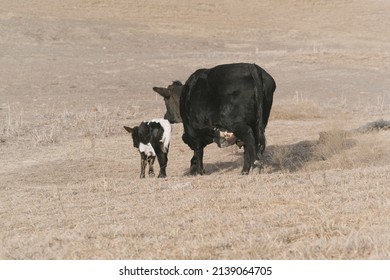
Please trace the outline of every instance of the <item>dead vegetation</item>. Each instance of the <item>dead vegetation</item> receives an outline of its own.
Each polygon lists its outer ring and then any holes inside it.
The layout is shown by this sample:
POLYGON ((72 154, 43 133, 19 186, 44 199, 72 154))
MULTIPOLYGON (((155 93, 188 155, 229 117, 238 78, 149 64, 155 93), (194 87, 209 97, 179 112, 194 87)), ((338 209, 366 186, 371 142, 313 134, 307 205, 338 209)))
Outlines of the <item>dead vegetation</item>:
POLYGON ((2 44, 0 98, 0 259, 388 259, 390 255, 390 199, 388 189, 390 178, 390 155, 388 122, 390 115, 388 100, 388 18, 383 12, 384 1, 290 1, 279 5, 272 1, 225 1, 216 6, 206 1, 187 2, 170 0, 157 4, 152 1, 76 1, 38 0, 30 8, 22 1, 6 1, 0 6, 0 40, 2 44), (210 144, 205 155, 206 176, 188 177, 191 152, 181 139, 182 125, 174 124, 166 179, 139 179, 139 155, 122 127, 136 125, 142 120, 164 116, 164 103, 152 93, 151 87, 178 79, 184 81, 195 69, 235 61, 256 62, 272 74, 278 85, 270 120, 266 132, 268 142, 261 170, 254 170, 249 176, 240 176, 242 150, 232 146, 222 149, 210 144), (259 17, 257 9, 270 11, 259 17), (250 12, 242 16, 243 7, 250 12))
MULTIPOLYGON (((2 225, 1 238, 3 245, 0 255, 2 259, 111 259, 118 258, 141 259, 226 259, 342 259, 385 258, 389 252, 387 246, 381 246, 387 235, 388 198, 386 188, 389 173, 388 160, 390 153, 387 145, 388 131, 384 130, 355 135, 336 128, 330 121, 328 130, 320 131, 315 140, 304 140, 289 144, 270 144, 266 150, 261 175, 254 171, 248 176, 238 176, 242 159, 241 150, 231 147, 223 149, 211 146, 206 159, 206 175, 201 177, 188 177, 188 162, 191 156, 189 149, 180 141, 181 125, 175 125, 167 179, 138 179, 139 159, 127 136, 117 133, 105 134, 115 112, 105 110, 71 114, 67 112, 38 119, 38 129, 56 122, 61 133, 56 141, 37 142, 33 129, 25 129, 23 135, 9 139, 1 145, 3 150, 14 149, 17 162, 5 158, 8 165, 2 172, 2 202, 0 208, 2 225), (30 140, 36 148, 29 151, 18 145, 30 140), (94 140, 84 131, 94 131, 94 140)), ((292 123, 305 121, 293 119, 292 123)))
POLYGON ((98 106, 93 106, 89 109, 84 111, 75 111, 65 108, 61 110, 53 110, 36 114, 28 120, 24 120, 23 109, 18 110, 8 105, 8 111, 5 116, 0 127, 1 132, 0 137, 3 142, 9 141, 22 140, 29 142, 34 145, 49 145, 74 138, 85 137, 98 138, 118 135, 121 131, 118 126, 118 122, 122 121, 127 118, 133 118, 128 115, 128 110, 119 107, 112 110, 100 105, 98 106))

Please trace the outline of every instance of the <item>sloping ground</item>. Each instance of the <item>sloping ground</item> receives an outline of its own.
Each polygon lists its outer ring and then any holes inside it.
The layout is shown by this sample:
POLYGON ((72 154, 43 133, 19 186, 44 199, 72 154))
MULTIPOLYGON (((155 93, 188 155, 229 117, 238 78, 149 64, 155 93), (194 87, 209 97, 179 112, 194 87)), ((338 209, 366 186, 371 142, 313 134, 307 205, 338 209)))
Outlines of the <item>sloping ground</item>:
POLYGON ((389 195, 390 163, 389 131, 350 134, 344 133, 381 118, 390 120, 389 90, 390 6, 386 1, 254 1, 158 1, 78 1, 36 0, 31 6, 22 0, 5 1, 0 6, 0 75, 2 79, 0 86, 0 259, 7 259, 176 259, 388 259, 390 255, 389 195), (220 149, 212 144, 205 151, 206 176, 187 176, 191 151, 181 140, 182 128, 180 124, 174 125, 166 179, 139 179, 139 156, 123 126, 162 116, 165 110, 163 101, 152 92, 151 86, 165 86, 175 79, 185 80, 196 68, 237 61, 256 62, 272 74, 278 85, 270 122, 266 131, 268 145, 264 157, 264 168, 244 177, 239 175, 242 165, 242 150, 234 147, 220 149))
POLYGON ((285 145, 269 145, 267 152, 265 170, 259 175, 255 170, 250 176, 240 176, 242 152, 231 148, 221 150, 214 146, 207 149, 206 166, 208 175, 192 178, 185 175, 190 152, 179 140, 179 134, 176 128, 168 171, 169 178, 163 181, 155 178, 139 179, 139 153, 130 147, 130 137, 112 137, 97 140, 94 153, 86 140, 45 148, 50 157, 37 151, 15 164, 13 170, 2 173, 1 234, 2 246, 1 259, 37 259, 122 258, 153 259, 157 258, 200 259, 230 258, 303 259, 336 259, 387 258, 389 253, 389 198, 387 189, 390 171, 388 161, 390 153, 387 143, 389 131, 355 137, 351 144, 342 145, 337 135, 324 145, 313 139, 285 145))

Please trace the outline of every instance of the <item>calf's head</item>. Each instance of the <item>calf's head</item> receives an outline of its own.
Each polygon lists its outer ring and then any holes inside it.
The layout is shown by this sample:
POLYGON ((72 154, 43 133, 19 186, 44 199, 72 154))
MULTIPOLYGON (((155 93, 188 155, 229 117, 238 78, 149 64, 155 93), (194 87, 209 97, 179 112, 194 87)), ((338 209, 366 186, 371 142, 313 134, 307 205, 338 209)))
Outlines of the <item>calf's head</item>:
POLYGON ((124 126, 124 129, 128 132, 132 134, 133 143, 134 147, 139 148, 140 144, 141 143, 145 144, 149 143, 152 135, 151 133, 151 129, 152 129, 146 122, 142 122, 139 126, 136 126, 132 128, 130 127, 124 126))
POLYGON ((163 118, 167 119, 170 123, 181 123, 182 121, 180 114, 180 98, 183 87, 182 83, 178 81, 174 81, 173 83, 166 88, 158 87, 153 87, 153 90, 162 96, 164 99, 167 111, 163 118))
POLYGON ((124 129, 131 134, 132 134, 133 144, 134 147, 137 148, 139 147, 140 141, 139 135, 138 133, 139 127, 137 126, 133 127, 133 128, 125 126, 124 125, 124 129))

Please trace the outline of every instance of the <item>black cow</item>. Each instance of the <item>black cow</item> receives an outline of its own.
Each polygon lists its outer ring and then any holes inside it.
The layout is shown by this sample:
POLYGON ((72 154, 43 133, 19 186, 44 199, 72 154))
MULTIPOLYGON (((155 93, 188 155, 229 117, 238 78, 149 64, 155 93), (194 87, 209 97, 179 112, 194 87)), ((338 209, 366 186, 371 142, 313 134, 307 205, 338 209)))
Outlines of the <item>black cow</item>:
POLYGON ((141 169, 140 178, 145 178, 145 169, 147 164, 149 164, 149 176, 154 176, 154 172, 153 165, 156 157, 156 155, 160 166, 160 170, 158 178, 166 178, 166 170, 168 159, 168 153, 171 136, 171 126, 168 120, 162 119, 155 119, 147 122, 143 122, 138 126, 132 128, 124 126, 125 130, 132 134, 133 142, 133 146, 139 149, 141 157, 141 169))
POLYGON ((210 69, 199 69, 190 76, 184 85, 177 81, 166 88, 155 87, 152 89, 164 97, 167 110, 164 118, 173 123, 183 122, 184 132, 182 139, 194 152, 190 169, 191 174, 204 174, 203 161, 203 151, 205 146, 213 142, 217 143, 220 147, 236 143, 244 146, 244 162, 242 174, 248 174, 251 168, 257 163, 265 148, 266 142, 264 131, 267 125, 271 108, 276 85, 274 80, 266 71, 255 64, 238 63, 232 64, 220 65, 210 69))

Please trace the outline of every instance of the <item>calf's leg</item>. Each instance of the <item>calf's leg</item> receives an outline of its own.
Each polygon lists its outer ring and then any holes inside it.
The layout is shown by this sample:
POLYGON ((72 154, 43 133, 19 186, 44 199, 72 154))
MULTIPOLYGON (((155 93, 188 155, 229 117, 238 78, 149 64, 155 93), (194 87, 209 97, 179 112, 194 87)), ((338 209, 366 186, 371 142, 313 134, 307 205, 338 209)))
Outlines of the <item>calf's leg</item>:
POLYGON ((145 178, 145 170, 147 163, 147 159, 145 153, 140 153, 141 157, 141 169, 140 178, 145 178))
POLYGON ((158 151, 157 154, 157 158, 160 166, 160 170, 159 173, 158 178, 165 178, 167 176, 166 173, 166 169, 168 161, 168 158, 167 153, 163 153, 162 151, 158 151))
POLYGON ((154 177, 155 176, 154 169, 153 164, 154 166, 155 159, 156 157, 154 156, 150 156, 152 157, 149 157, 147 161, 148 161, 149 168, 149 172, 148 172, 150 177, 154 177))

